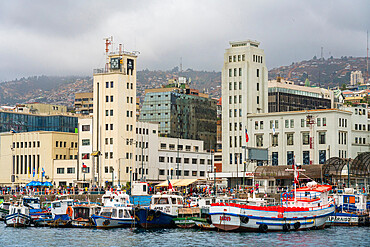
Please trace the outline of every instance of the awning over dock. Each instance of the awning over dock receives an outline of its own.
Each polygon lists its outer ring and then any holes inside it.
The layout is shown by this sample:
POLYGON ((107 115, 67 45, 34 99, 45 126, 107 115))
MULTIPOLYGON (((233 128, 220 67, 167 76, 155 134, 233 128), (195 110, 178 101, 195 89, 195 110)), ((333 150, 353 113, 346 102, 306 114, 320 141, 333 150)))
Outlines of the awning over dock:
MULTIPOLYGON (((170 181, 173 187, 182 187, 187 186, 194 183, 198 181, 198 179, 172 179, 170 181)), ((165 181, 155 186, 156 187, 168 187, 168 181, 165 181)))

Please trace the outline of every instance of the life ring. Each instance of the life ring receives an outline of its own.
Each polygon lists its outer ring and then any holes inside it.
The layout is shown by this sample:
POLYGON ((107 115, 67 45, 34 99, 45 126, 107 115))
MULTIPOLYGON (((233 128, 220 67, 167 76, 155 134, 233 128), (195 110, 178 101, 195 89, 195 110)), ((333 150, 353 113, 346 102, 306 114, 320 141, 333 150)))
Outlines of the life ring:
POLYGON ((286 224, 283 225, 283 231, 289 231, 290 229, 290 225, 286 223, 286 224))
POLYGON ((72 217, 73 213, 73 210, 71 206, 68 206, 66 212, 66 214, 70 217, 72 217))
POLYGON ((259 227, 259 230, 264 233, 267 232, 268 228, 269 227, 265 224, 261 224, 259 227))
POLYGON ((246 216, 241 216, 240 219, 241 222, 245 224, 247 224, 249 222, 249 218, 246 216))
POLYGON ((301 224, 300 222, 295 222, 294 225, 294 229, 297 230, 300 228, 301 224))
POLYGON ((157 210, 154 215, 154 216, 158 218, 159 217, 161 216, 161 211, 157 210))
POLYGON ((283 200, 286 196, 286 199, 288 199, 288 194, 286 192, 282 194, 283 200))

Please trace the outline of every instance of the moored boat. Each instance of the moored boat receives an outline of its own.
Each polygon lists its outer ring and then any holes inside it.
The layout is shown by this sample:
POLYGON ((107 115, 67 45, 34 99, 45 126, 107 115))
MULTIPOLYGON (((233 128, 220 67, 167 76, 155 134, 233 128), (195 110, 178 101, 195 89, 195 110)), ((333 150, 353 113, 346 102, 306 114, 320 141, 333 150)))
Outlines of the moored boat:
POLYGON ((140 207, 135 209, 135 216, 137 220, 139 226, 145 228, 171 228, 175 227, 174 219, 178 217, 178 210, 183 207, 183 197, 172 193, 167 194, 161 194, 153 195, 151 199, 151 203, 149 207, 140 207))
POLYGON ((29 214, 29 207, 25 206, 20 203, 16 203, 9 206, 9 213, 10 214, 5 217, 5 222, 7 226, 18 227, 25 227, 30 226, 31 222, 31 218, 29 214))
POLYGON ((92 215, 97 214, 99 213, 100 209, 99 205, 93 204, 75 204, 72 208, 73 213, 71 219, 71 225, 74 227, 94 227, 95 225, 91 217, 92 215))
POLYGON ((71 224, 71 218, 73 214, 73 210, 72 207, 74 203, 73 199, 61 199, 63 200, 52 201, 51 206, 52 220, 47 222, 48 225, 52 227, 69 227, 71 224))
POLYGON ((1 221, 5 220, 5 217, 9 214, 9 210, 10 204, 9 202, 4 202, 0 204, 0 220, 3 220, 1 221))
POLYGON ((211 205, 210 212, 212 222, 218 229, 226 231, 259 231, 263 232, 272 231, 288 231, 292 229, 296 230, 309 229, 319 229, 324 227, 327 219, 334 211, 334 202, 329 198, 328 194, 331 189, 331 185, 319 185, 314 182, 309 182, 308 186, 299 188, 294 192, 282 194, 282 204, 274 206, 259 206, 245 205, 237 203, 216 203, 211 205))

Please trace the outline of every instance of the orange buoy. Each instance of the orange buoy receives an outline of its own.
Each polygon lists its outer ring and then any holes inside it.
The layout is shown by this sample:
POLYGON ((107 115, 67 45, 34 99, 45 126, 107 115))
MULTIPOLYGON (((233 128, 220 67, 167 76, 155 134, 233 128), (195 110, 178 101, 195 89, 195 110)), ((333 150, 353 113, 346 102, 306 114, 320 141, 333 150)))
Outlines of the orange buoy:
POLYGON ((73 211, 72 207, 70 206, 68 206, 66 212, 66 214, 70 217, 72 217, 73 211))

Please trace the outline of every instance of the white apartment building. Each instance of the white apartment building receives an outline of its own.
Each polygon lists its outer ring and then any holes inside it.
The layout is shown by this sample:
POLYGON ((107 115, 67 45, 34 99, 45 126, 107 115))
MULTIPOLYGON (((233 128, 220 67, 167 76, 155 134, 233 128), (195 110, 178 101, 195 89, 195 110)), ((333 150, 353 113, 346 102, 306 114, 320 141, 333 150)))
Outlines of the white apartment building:
MULTIPOLYGON (((322 164, 331 157, 352 158, 351 149, 351 129, 352 121, 351 117, 352 113, 347 111, 330 109, 326 110, 316 110, 285 112, 280 112, 261 114, 252 114, 248 116, 248 130, 250 130, 248 147, 255 147, 268 149, 269 161, 269 165, 292 165, 294 156, 297 164, 307 165, 312 164, 322 164)), ((255 169, 256 165, 263 165, 261 164, 255 164, 248 169, 255 169)))
POLYGON ((242 166, 243 154, 242 146, 246 146, 245 133, 247 126, 248 118, 248 114, 261 113, 266 113, 268 110, 268 71, 265 64, 265 58, 264 51, 259 48, 259 42, 248 40, 246 41, 230 42, 230 48, 226 49, 224 56, 224 64, 222 70, 222 154, 223 172, 232 172, 241 171, 242 166))
MULTIPOLYGON (((136 119, 136 54, 128 52, 113 52, 108 55, 109 62, 104 69, 94 70, 93 83, 93 96, 94 100, 93 117, 93 135, 92 142, 93 146, 92 163, 92 171, 94 174, 93 184, 104 185, 112 181, 112 172, 114 177, 114 172, 121 170, 129 169, 135 165, 135 155, 131 143, 135 141, 136 119), (119 167, 121 160, 125 160, 124 167, 119 167)), ((120 178, 120 183, 130 181, 130 175, 122 172, 120 178)))
POLYGON ((360 71, 352 71, 350 77, 350 85, 364 84, 362 83, 364 83, 364 79, 362 75, 362 72, 360 71))
POLYGON ((210 153, 207 153, 204 149, 204 142, 199 140, 182 139, 162 137, 159 137, 158 142, 158 154, 156 162, 156 171, 152 174, 155 176, 152 178, 158 181, 170 178, 177 179, 206 179, 208 169, 211 164, 211 158, 210 153))

